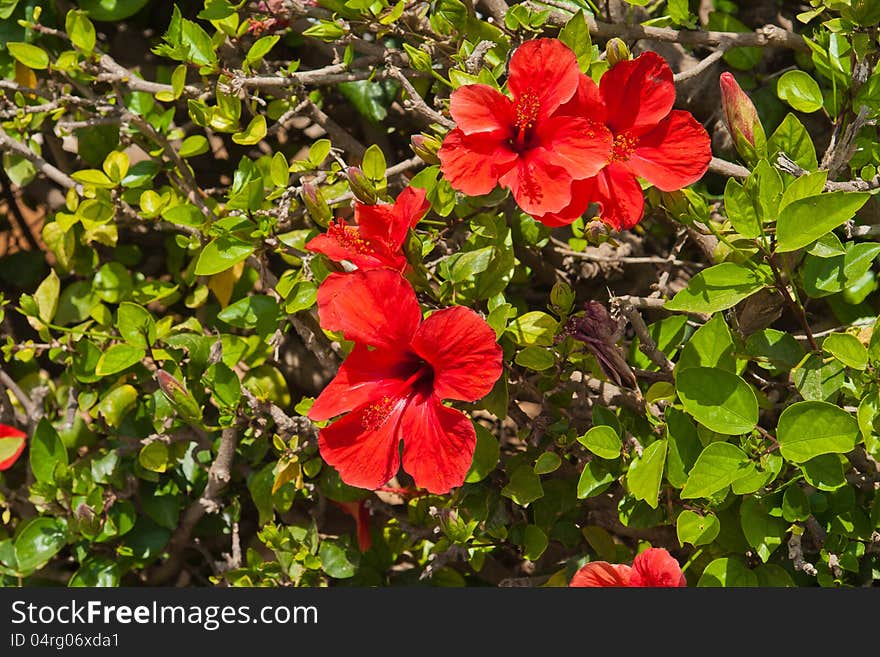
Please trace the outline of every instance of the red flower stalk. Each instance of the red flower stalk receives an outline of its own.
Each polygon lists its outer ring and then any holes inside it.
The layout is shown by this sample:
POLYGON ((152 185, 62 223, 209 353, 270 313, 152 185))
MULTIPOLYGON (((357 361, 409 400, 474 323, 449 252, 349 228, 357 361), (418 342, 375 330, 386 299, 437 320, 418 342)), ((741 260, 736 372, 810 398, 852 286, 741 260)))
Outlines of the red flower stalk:
POLYGON ((398 197, 394 204, 367 205, 359 202, 355 204, 355 225, 350 225, 341 219, 331 222, 326 233, 317 236, 306 244, 306 249, 321 253, 335 261, 349 261, 360 269, 391 268, 402 273, 407 269, 407 261, 402 249, 409 229, 417 224, 430 207, 425 190, 407 187, 398 197))
POLYGON ((451 94, 450 111, 457 125, 446 137, 438 154, 442 171, 453 188, 472 196, 487 194, 498 184, 509 189, 521 209, 535 216, 559 212, 571 203, 571 182, 595 175, 607 163, 612 138, 604 126, 584 116, 561 115, 559 109, 577 92, 580 75, 575 54, 558 39, 539 39, 525 42, 511 57, 507 85, 510 97, 485 84, 463 85, 451 94))
POLYGON ((686 579, 677 561, 664 548, 650 548, 636 556, 631 567, 624 564, 612 564, 604 561, 590 562, 576 572, 569 585, 571 587, 686 587, 686 579))
POLYGON ((399 446, 403 440, 402 464, 418 486, 434 493, 444 493, 462 484, 472 461, 476 443, 475 429, 466 415, 441 403, 443 399, 474 401, 487 395, 502 372, 501 352, 492 329, 476 312, 460 306, 436 311, 422 322, 421 310, 412 287, 401 275, 389 269, 374 269, 347 274, 332 274, 322 283, 317 295, 319 317, 323 328, 341 333, 356 344, 332 381, 317 398, 308 415, 317 422, 345 414, 319 432, 319 449, 324 460, 336 468, 346 484, 373 490, 388 482, 397 472, 401 461, 399 446))
POLYGON ((23 451, 26 443, 27 434, 14 427, 3 424, 0 424, 0 471, 10 468, 17 460, 23 451))
POLYGON ((601 111, 604 115, 604 121, 613 136, 613 145, 606 166, 595 177, 575 181, 572 187, 572 202, 561 211, 537 218, 548 226, 568 225, 581 216, 592 202, 600 204, 601 219, 616 230, 630 229, 641 220, 644 208, 644 198, 637 178, 641 177, 663 191, 674 191, 698 181, 707 170, 711 157, 711 145, 709 135, 688 111, 672 110, 676 93, 671 70, 663 58, 652 52, 645 52, 634 59, 621 61, 607 71, 600 81, 598 98, 593 90, 595 86, 587 76, 582 75, 579 91, 571 102, 562 108, 561 112, 594 117, 601 111))
POLYGON ((335 502, 338 506, 355 520, 358 545, 361 552, 367 552, 371 546, 371 538, 369 521, 370 514, 363 499, 358 501, 335 502))

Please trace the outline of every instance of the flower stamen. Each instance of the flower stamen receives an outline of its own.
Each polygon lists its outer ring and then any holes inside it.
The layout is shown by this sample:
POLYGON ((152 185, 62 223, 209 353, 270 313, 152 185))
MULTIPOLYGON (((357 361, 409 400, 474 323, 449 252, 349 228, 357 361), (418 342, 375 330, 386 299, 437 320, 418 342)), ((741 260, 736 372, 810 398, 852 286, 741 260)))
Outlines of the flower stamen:
POLYGON ((370 431, 377 431, 382 427, 394 408, 395 400, 388 396, 384 396, 381 400, 372 403, 364 411, 361 422, 363 429, 370 431))
POLYGON ((623 133, 615 136, 610 157, 610 162, 616 162, 625 161, 629 159, 632 153, 638 145, 639 139, 626 133, 623 133))
POLYGON ((540 102, 538 94, 531 90, 527 90, 518 97, 514 108, 515 114, 514 124, 518 131, 518 141, 522 143, 525 138, 525 134, 526 130, 533 128, 536 122, 540 108, 540 102))
POLYGON ((343 220, 339 219, 335 222, 331 222, 328 227, 327 236, 333 239, 344 248, 363 255, 373 254, 374 250, 370 245, 360 234, 358 228, 348 225, 343 220))

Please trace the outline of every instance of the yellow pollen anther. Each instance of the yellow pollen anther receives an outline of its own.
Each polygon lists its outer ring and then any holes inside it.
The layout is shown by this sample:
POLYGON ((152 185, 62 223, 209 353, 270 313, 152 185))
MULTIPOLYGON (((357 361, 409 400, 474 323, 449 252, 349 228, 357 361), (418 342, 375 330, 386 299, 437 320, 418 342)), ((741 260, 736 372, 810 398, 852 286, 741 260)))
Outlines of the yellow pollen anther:
POLYGON ((327 236, 333 239, 343 247, 360 254, 372 254, 374 250, 361 236, 359 231, 356 227, 345 224, 342 220, 337 220, 336 224, 332 222, 328 225, 327 236))
POLYGON ((517 100, 515 106, 515 118, 514 125, 518 128, 521 133, 525 130, 534 127, 540 108, 540 103, 538 94, 531 90, 527 90, 520 95, 517 100))
POLYGON ((388 396, 384 396, 382 399, 369 405, 364 411, 361 422, 363 429, 371 431, 375 431, 381 428, 391 413, 395 404, 394 400, 388 396))
POLYGON ((627 134, 623 133, 615 136, 612 148, 610 159, 612 162, 619 161, 627 161, 639 143, 638 139, 627 134))

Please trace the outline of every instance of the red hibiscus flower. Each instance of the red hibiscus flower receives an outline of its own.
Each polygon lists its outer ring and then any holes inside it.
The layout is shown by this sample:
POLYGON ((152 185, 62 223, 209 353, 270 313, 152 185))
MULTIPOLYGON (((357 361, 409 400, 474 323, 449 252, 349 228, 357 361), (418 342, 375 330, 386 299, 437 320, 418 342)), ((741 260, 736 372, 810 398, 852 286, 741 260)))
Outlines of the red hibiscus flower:
POLYGON ((4 424, 0 424, 0 471, 8 469, 14 464, 21 454, 25 446, 27 434, 13 427, 4 424))
POLYGON ((686 579, 677 561, 664 548, 650 548, 636 556, 631 567, 623 564, 611 564, 604 561, 590 562, 577 571, 568 586, 575 587, 686 587, 686 579))
POLYGON ((350 225, 341 219, 331 222, 326 233, 316 236, 305 245, 308 250, 321 253, 335 261, 349 261, 360 269, 370 269, 386 267, 402 272, 407 268, 407 261, 401 250, 409 229, 417 224, 430 207, 425 190, 407 187, 398 197, 394 204, 367 205, 355 202, 355 225, 350 225))
POLYGON ((502 372, 501 352, 492 329, 476 312, 460 306, 436 311, 422 322, 421 310, 412 287, 400 274, 386 268, 330 275, 318 289, 317 302, 322 327, 339 332, 356 344, 333 380, 318 397, 308 414, 311 419, 320 421, 346 414, 319 432, 319 448, 323 459, 337 469, 343 481, 353 486, 374 490, 391 479, 400 467, 399 443, 403 441, 402 464, 417 486, 434 493, 444 493, 462 484, 473 458, 476 437, 472 422, 461 412, 440 403, 444 399, 475 401, 488 393, 502 372))
POLYGON ((571 181, 593 176, 607 163, 611 145, 611 135, 604 126, 581 117, 559 115, 558 110, 577 92, 580 73, 574 53, 558 39, 537 39, 525 43, 516 50, 510 61, 507 87, 512 97, 505 96, 490 86, 481 84, 466 85, 454 90, 450 100, 450 111, 457 125, 446 137, 438 154, 441 164, 441 170, 453 188, 472 196, 489 193, 497 184, 510 189, 517 203, 525 212, 537 216, 561 211, 571 203, 571 181))
POLYGON ((637 177, 641 177, 663 191, 678 190, 699 180, 707 170, 711 157, 711 144, 708 134, 689 112, 672 109, 676 95, 672 71, 663 58, 652 52, 646 52, 631 60, 621 61, 604 74, 600 82, 598 99, 593 91, 593 82, 581 75, 581 88, 572 101, 562 108, 560 112, 595 117, 600 110, 605 114, 605 123, 613 135, 613 144, 607 166, 594 177, 575 181, 572 187, 572 202, 561 211, 537 218, 548 226, 568 225, 581 216, 592 202, 599 203, 601 219, 618 231, 631 228, 641 220, 644 208, 644 199, 637 177))

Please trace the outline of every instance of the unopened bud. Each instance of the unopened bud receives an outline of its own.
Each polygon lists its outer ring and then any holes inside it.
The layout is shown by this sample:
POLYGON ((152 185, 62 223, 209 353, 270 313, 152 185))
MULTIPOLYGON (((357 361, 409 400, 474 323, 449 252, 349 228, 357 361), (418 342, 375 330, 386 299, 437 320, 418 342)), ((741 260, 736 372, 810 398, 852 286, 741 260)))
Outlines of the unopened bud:
POLYGON ((738 84, 732 73, 725 72, 720 75, 720 84, 723 118, 737 150, 742 156, 748 159, 754 152, 756 141, 756 133, 760 132, 760 137, 764 135, 763 128, 755 106, 749 97, 738 84))
POLYGON ((430 165, 439 165, 440 161, 437 155, 442 142, 432 136, 427 136, 423 134, 419 134, 411 137, 411 147, 414 153, 426 163, 430 165))
POLYGON ((606 60, 611 68, 612 67, 619 62, 628 60, 632 57, 630 51, 626 44, 622 39, 616 37, 609 40, 606 45, 606 60))
POLYGON ((314 184, 306 182, 302 186, 302 198, 307 210, 314 221, 319 225, 326 228, 332 220, 332 213, 330 208, 319 189, 314 184))
POLYGON ((361 202, 368 205, 372 205, 376 203, 378 197, 377 192, 374 186, 359 167, 351 166, 346 169, 346 176, 348 180, 350 188, 355 197, 361 202))
POLYGON ((202 409, 183 384, 172 375, 164 370, 160 369, 156 371, 155 376, 160 388, 164 394, 183 420, 190 423, 197 424, 201 423, 202 417, 202 409))

